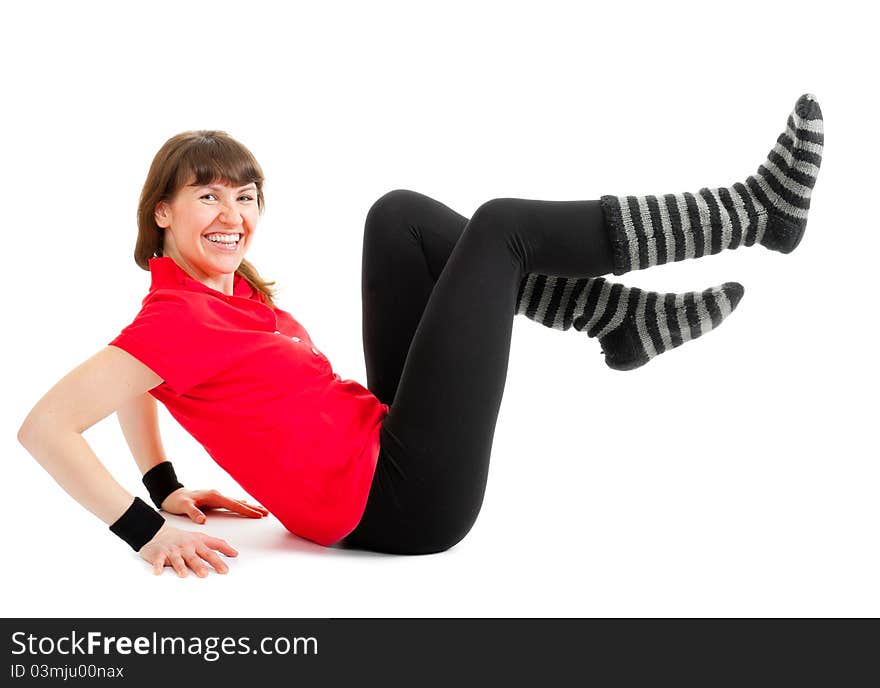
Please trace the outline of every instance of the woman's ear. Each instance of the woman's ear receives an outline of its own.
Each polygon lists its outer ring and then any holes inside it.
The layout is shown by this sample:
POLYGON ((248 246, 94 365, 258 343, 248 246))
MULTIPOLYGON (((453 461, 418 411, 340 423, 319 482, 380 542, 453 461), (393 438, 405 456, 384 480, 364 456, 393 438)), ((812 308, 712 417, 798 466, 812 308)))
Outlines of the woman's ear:
POLYGON ((170 208, 166 201, 160 201, 156 206, 154 213, 155 223, 162 229, 169 227, 171 218, 170 213, 170 208))

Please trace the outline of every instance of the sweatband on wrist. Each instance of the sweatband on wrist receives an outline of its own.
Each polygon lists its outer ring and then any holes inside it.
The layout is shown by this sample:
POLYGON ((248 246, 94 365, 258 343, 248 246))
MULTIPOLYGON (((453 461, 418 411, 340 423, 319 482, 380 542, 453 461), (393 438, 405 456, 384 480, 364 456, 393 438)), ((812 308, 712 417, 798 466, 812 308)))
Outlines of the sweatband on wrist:
POLYGON ((108 529, 126 542, 137 552, 148 542, 152 539, 165 522, 164 518, 156 511, 139 498, 135 497, 133 502, 129 507, 108 529))
POLYGON ((167 460, 158 464, 145 473, 142 480, 148 491, 151 499, 158 509, 162 509, 162 503, 169 494, 184 486, 178 480, 171 462, 167 460))

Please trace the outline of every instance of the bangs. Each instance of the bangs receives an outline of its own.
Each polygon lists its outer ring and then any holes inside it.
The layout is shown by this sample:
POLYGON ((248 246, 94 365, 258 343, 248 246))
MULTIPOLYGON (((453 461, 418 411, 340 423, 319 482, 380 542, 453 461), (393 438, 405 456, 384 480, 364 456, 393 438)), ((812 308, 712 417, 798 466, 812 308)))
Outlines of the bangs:
POLYGON ((254 182, 260 188, 263 181, 262 171, 251 153, 234 139, 209 136, 202 136, 192 141, 181 153, 174 184, 175 189, 181 189, 189 183, 200 186, 218 183, 235 186, 241 186, 254 182))

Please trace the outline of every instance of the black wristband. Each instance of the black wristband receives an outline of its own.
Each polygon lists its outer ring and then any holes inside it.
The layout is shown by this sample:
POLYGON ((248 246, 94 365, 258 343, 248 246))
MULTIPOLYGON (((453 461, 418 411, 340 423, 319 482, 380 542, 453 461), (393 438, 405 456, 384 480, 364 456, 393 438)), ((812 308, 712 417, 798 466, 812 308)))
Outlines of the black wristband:
POLYGON ((164 518, 156 511, 139 498, 135 497, 133 502, 125 512, 109 527, 111 531, 126 542, 137 552, 148 542, 152 539, 165 522, 164 518))
POLYGON ((184 486, 178 480, 171 462, 166 460, 158 464, 145 473, 142 480, 148 491, 151 499, 160 510, 162 503, 169 494, 184 486))

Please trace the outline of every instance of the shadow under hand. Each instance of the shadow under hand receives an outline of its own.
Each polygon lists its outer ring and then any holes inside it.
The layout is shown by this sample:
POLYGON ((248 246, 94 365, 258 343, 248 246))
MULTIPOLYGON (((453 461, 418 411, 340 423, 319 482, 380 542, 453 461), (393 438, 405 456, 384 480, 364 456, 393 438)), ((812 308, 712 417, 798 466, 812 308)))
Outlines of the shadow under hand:
POLYGON ((196 524, 188 516, 169 514, 162 514, 174 527, 193 530, 223 539, 240 551, 244 550, 268 552, 299 552, 317 556, 362 557, 386 557, 380 553, 362 550, 340 543, 326 547, 300 537, 289 531, 272 515, 257 519, 248 517, 223 509, 205 510, 206 520, 205 524, 196 524))

